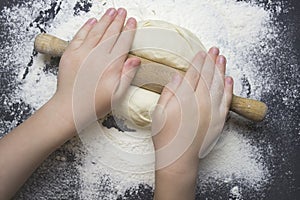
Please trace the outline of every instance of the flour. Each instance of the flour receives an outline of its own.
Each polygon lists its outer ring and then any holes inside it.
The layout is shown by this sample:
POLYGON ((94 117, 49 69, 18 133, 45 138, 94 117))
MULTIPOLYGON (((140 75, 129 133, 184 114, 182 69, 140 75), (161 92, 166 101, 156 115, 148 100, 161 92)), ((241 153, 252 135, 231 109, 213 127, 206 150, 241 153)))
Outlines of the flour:
MULTIPOLYGON (((25 3, 25 6, 17 6, 3 10, 1 19, 6 21, 6 28, 10 30, 11 43, 1 52, 15 67, 12 71, 19 75, 14 78, 18 85, 11 99, 15 102, 23 101, 31 106, 32 112, 40 107, 54 94, 56 87, 56 74, 45 69, 45 63, 51 63, 51 58, 43 55, 33 56, 32 64, 27 65, 32 57, 34 36, 42 30, 67 40, 71 38, 86 20, 91 17, 99 17, 109 6, 124 7, 128 10, 128 15, 134 17, 138 20, 153 19, 165 20, 186 28, 197 35, 207 48, 213 46, 219 47, 222 54, 226 56, 228 61, 227 73, 235 79, 234 93, 243 96, 260 100, 263 82, 268 80, 260 75, 257 64, 259 58, 253 57, 253 53, 273 50, 264 41, 265 37, 276 38, 276 33, 268 31, 271 24, 271 13, 254 3, 217 0, 212 1, 208 0, 195 1, 177 0, 166 0, 162 1, 154 0, 108 1, 90 0, 86 9, 90 12, 78 11, 76 17, 72 8, 77 4, 76 0, 57 1, 55 6, 51 0, 37 1, 25 3), (60 10, 54 18, 35 22, 40 10, 52 9, 60 10), (32 22, 31 27, 28 22, 32 22)), ((268 182, 269 172, 265 165, 263 156, 260 149, 252 144, 251 140, 242 134, 244 130, 229 121, 219 142, 211 154, 201 162, 199 173, 199 184, 200 190, 205 189, 205 185, 212 184, 217 180, 226 183, 242 180, 249 187, 258 190, 268 182)), ((127 189, 140 183, 144 183, 152 186, 154 181, 153 168, 153 163, 135 166, 122 159, 118 154, 114 155, 110 154, 112 150, 103 144, 86 147, 85 154, 78 154, 77 159, 82 160, 83 165, 77 165, 80 173, 81 184, 80 195, 82 199, 96 199, 99 186, 99 178, 109 174, 111 184, 114 192, 101 199, 112 199, 123 194, 127 189)), ((121 132, 113 128, 109 129, 105 128, 108 140, 116 147, 141 155, 153 151, 150 136, 140 130, 136 132, 121 132)), ((230 192, 238 198, 243 199, 239 188, 233 187, 230 192)), ((46 11, 42 16, 47 16, 46 11)))
POLYGON ((242 200, 242 197, 240 189, 238 186, 234 186, 230 191, 230 195, 229 200, 242 200))
MULTIPOLYGON (((268 177, 268 171, 266 170, 263 162, 257 162, 257 160, 262 160, 263 158, 260 154, 260 150, 256 147, 250 144, 246 138, 239 134, 240 130, 240 127, 232 125, 233 124, 229 123, 225 127, 223 134, 219 140, 213 151, 204 159, 200 161, 199 180, 200 184, 211 177, 228 182, 232 181, 234 179, 243 179, 250 184, 264 182, 268 180, 264 177, 268 177)), ((262 185, 258 184, 257 189, 262 185)))

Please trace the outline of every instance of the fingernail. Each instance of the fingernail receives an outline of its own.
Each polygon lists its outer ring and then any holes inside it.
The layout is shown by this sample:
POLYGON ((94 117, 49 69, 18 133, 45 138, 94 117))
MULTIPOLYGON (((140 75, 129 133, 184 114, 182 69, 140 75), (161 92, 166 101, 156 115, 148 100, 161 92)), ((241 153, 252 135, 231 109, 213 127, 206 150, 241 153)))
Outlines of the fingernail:
POLYGON ((127 21, 127 26, 131 28, 135 28, 136 26, 136 20, 133 18, 129 18, 127 21))
POLYGON ((123 16, 126 12, 127 11, 123 8, 119 8, 118 11, 118 15, 123 16))
POLYGON ((226 60, 224 56, 219 56, 218 59, 218 63, 221 64, 225 64, 226 62, 226 60))
POLYGON ((93 25, 94 24, 97 22, 97 19, 93 18, 90 18, 87 22, 87 24, 93 25))
POLYGON ((106 14, 110 16, 114 16, 116 12, 117 11, 113 8, 109 8, 106 13, 106 14))
POLYGON ((226 83, 230 85, 234 83, 233 82, 232 78, 228 77, 226 79, 226 83))
POLYGON ((139 67, 141 63, 141 60, 139 59, 135 59, 137 60, 132 60, 131 63, 133 67, 139 67))
POLYGON ((219 49, 217 47, 213 47, 211 50, 211 51, 214 55, 218 55, 219 53, 219 49))

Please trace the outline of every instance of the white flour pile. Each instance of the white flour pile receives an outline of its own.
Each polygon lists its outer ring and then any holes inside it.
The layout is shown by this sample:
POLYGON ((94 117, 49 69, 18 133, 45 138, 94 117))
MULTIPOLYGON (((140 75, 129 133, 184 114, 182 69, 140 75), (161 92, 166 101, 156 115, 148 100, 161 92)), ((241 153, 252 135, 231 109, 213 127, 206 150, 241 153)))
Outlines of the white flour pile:
MULTIPOLYGON (((251 53, 262 51, 272 51, 271 47, 264 43, 264 38, 277 36, 269 31, 271 13, 254 4, 229 0, 203 0, 199 1, 173 0, 130 0, 108 1, 90 0, 93 5, 89 13, 81 12, 79 16, 73 16, 74 10, 70 9, 75 6, 76 0, 68 0, 57 2, 61 3, 61 8, 54 20, 50 20, 47 26, 42 27, 47 32, 69 41, 83 23, 90 17, 99 17, 109 6, 124 7, 128 10, 128 15, 134 17, 138 20, 153 19, 165 20, 189 29, 198 36, 206 47, 217 46, 228 59, 227 73, 235 79, 235 94, 260 99, 262 83, 264 79, 260 75, 254 61, 260 58, 253 58, 251 53)), ((33 48, 33 42, 35 35, 40 32, 34 25, 25 32, 28 22, 34 21, 40 10, 45 10, 50 4, 50 0, 45 4, 39 0, 28 3, 24 6, 15 7, 3 11, 2 15, 7 18, 7 28, 11 29, 12 37, 18 34, 13 44, 5 50, 9 61, 19 67, 15 69, 19 74, 20 88, 15 94, 15 100, 21 99, 36 110, 47 101, 55 91, 56 83, 56 75, 45 71, 45 61, 50 59, 41 55, 35 56, 26 78, 22 80, 26 66, 29 61, 33 48)), ((234 180, 241 180, 251 188, 258 190, 267 182, 269 173, 259 149, 253 145, 249 139, 242 135, 243 129, 230 122, 225 128, 224 133, 215 149, 208 157, 201 161, 201 168, 199 174, 199 180, 200 188, 205 185, 217 180, 224 182, 230 182, 234 180)), ((108 174, 118 190, 118 194, 113 193, 106 199, 114 198, 130 187, 141 182, 153 185, 154 177, 152 171, 153 167, 152 162, 146 166, 147 173, 127 172, 133 168, 128 167, 125 160, 120 160, 113 156, 104 158, 108 161, 103 164, 88 153, 84 155, 76 155, 84 162, 83 166, 78 166, 82 182, 81 197, 85 199, 93 199, 97 194, 96 183, 100 175, 108 174), (119 171, 112 168, 123 169, 123 171, 119 171)), ((109 129, 113 131, 109 134, 111 142, 128 151, 143 154, 152 150, 151 139, 130 134, 125 134, 114 129, 109 129)), ((91 151, 104 155, 109 155, 109 148, 93 146, 91 151)), ((235 185, 230 192, 238 198, 242 198, 239 188, 235 185)))

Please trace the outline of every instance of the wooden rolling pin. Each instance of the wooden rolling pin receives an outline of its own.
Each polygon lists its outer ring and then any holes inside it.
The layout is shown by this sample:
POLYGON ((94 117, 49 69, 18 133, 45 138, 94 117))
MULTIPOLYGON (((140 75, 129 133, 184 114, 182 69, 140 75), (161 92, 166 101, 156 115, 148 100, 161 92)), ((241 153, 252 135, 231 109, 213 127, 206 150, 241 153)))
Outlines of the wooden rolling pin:
MULTIPOLYGON (((131 85, 133 85, 147 89, 155 92, 160 93, 165 85, 171 80, 175 73, 184 73, 184 72, 167 66, 162 64, 142 58, 140 58, 142 62, 141 66, 138 71, 131 85), (151 84, 144 85, 144 83, 149 83, 151 84)), ((262 121, 265 117, 267 110, 266 104, 260 101, 255 100, 241 97, 234 95, 231 103, 230 110, 250 120, 257 122, 262 121)), ((36 37, 34 45, 36 51, 40 53, 46 54, 57 57, 61 56, 67 47, 69 42, 63 40, 51 35, 47 34, 41 34, 36 37)), ((129 54, 130 57, 135 56, 129 54)))

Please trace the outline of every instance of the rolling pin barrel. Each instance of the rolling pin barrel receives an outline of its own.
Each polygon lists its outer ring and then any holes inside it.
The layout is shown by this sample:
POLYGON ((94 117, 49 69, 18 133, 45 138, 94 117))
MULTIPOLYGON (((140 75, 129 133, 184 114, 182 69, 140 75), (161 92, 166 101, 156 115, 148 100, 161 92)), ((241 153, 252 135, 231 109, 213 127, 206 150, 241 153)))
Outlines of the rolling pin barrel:
MULTIPOLYGON (((261 121, 265 118, 267 111, 267 107, 265 103, 256 100, 240 97, 233 95, 232 101, 231 103, 230 110, 250 120, 257 122, 261 121)), ((41 34, 36 37, 34 45, 36 51, 40 53, 47 54, 53 56, 57 56, 57 57, 61 56, 68 46, 69 42, 60 39, 54 36, 47 34, 41 34)), ((158 78, 164 79, 168 79, 172 76, 166 76, 166 74, 174 74, 174 69, 165 66, 164 71, 164 76, 158 78)), ((160 93, 163 86, 157 88, 157 85, 151 87, 151 85, 144 88, 160 93)), ((145 73, 141 73, 137 72, 135 79, 143 79, 145 73)), ((133 85, 138 81, 133 80, 133 85)), ((168 80, 163 80, 163 82, 168 82, 168 80)), ((157 64, 162 67, 162 64, 157 64)), ((143 58, 142 61, 143 64, 143 58)), ((138 86, 140 85, 135 85, 138 86)))

